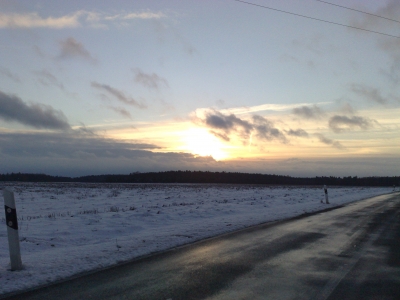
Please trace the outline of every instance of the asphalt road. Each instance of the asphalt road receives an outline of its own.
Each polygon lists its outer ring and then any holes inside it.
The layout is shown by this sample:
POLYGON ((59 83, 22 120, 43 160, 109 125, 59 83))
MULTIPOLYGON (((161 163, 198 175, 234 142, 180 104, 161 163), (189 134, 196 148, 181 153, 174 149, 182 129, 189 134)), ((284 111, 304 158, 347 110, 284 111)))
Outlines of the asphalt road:
POLYGON ((400 299, 400 193, 371 198, 336 209, 277 223, 261 225, 237 232, 210 239, 95 273, 46 287, 9 297, 4 299, 58 299, 168 299, 172 300, 205 299, 339 299, 400 299))

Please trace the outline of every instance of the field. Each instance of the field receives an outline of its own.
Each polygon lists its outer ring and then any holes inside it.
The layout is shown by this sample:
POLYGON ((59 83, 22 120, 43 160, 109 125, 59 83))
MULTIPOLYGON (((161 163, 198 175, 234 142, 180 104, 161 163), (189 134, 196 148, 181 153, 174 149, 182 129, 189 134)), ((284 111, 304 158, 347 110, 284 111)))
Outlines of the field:
POLYGON ((320 203, 325 199, 323 187, 297 187, 242 185, 170 184, 94 184, 72 183, 6 183, 2 182, 0 189, 6 188, 14 190, 18 217, 22 259, 24 270, 11 272, 8 248, 7 233, 4 214, 0 219, 0 294, 44 284, 83 272, 109 266, 139 257, 231 231, 262 223, 275 221, 344 204, 373 196, 392 192, 392 188, 328 187, 330 205, 320 203))

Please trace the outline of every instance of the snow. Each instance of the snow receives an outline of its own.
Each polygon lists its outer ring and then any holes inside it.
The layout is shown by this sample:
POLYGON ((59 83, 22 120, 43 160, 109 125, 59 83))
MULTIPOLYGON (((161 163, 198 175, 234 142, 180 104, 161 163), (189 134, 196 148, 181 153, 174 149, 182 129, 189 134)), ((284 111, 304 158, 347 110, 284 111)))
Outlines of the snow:
POLYGON ((344 204, 374 196, 392 192, 392 188, 328 187, 330 205, 320 203, 325 199, 323 187, 299 187, 252 185, 172 184, 95 184, 73 183, 12 183, 2 182, 0 187, 14 190, 17 209, 22 260, 24 269, 20 271, 10 271, 10 263, 6 224, 4 215, 0 220, 0 294, 26 289, 45 284, 80 273, 113 265, 139 257, 231 231, 262 223, 275 221, 344 204))

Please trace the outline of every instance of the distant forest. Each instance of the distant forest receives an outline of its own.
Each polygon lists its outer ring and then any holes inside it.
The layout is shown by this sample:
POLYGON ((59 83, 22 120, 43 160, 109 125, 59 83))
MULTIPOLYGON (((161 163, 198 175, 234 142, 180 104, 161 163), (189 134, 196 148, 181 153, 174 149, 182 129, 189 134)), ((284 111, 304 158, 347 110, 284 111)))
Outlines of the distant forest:
POLYGON ((348 186, 400 186, 400 176, 384 177, 333 177, 335 176, 325 177, 301 178, 278 175, 272 175, 248 173, 228 172, 190 171, 166 171, 164 172, 155 172, 141 173, 137 172, 126 175, 96 175, 77 177, 64 177, 41 174, 12 173, 8 174, 0 174, 0 181, 31 182, 75 182, 98 183, 208 183, 231 184, 256 184, 289 185, 325 185, 348 186))

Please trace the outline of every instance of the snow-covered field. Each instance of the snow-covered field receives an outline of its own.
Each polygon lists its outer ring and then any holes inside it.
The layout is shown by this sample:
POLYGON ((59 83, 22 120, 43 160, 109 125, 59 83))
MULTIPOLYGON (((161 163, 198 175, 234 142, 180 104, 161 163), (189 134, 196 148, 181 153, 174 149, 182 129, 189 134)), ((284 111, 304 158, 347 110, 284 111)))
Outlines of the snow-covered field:
POLYGON ((227 232, 236 230, 256 224, 284 219, 308 212, 312 212, 378 195, 392 192, 392 188, 328 187, 330 205, 320 204, 324 197, 323 187, 292 187, 249 185, 166 184, 94 184, 72 183, 6 183, 2 182, 0 188, 11 188, 15 193, 20 235, 22 260, 24 271, 9 271, 10 263, 5 215, 0 217, 0 294, 44 284, 82 272, 104 267, 145 255, 227 232))

